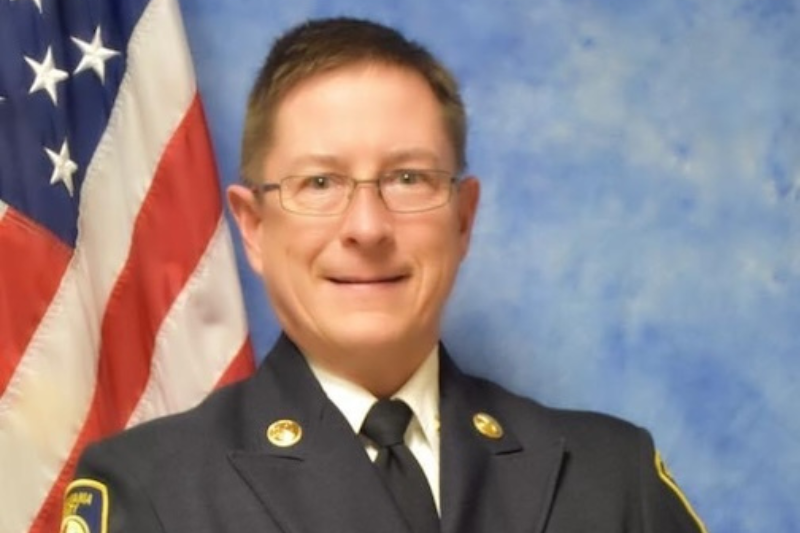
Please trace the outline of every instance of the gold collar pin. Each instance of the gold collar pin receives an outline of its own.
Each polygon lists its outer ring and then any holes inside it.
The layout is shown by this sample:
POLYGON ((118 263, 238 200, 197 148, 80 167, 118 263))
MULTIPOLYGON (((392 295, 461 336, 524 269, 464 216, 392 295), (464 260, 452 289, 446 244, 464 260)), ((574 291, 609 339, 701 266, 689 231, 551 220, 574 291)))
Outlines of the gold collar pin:
POLYGON ((501 425, 495 418, 488 414, 480 411, 473 416, 473 425, 478 432, 485 437, 494 440, 498 440, 502 438, 504 431, 501 425))
POLYGON ((266 431, 266 436, 270 443, 278 447, 290 447, 295 445, 302 439, 302 427, 296 421, 285 419, 275 421, 271 424, 266 431))

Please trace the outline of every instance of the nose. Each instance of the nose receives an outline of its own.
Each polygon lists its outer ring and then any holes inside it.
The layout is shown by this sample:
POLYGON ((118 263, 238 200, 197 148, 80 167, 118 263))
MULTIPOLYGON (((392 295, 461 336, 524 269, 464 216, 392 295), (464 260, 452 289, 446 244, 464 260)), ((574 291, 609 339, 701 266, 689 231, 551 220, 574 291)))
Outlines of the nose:
POLYGON ((366 247, 375 247, 390 241, 393 237, 393 217, 381 197, 377 182, 359 182, 352 193, 352 197, 343 218, 340 237, 348 244, 366 247))

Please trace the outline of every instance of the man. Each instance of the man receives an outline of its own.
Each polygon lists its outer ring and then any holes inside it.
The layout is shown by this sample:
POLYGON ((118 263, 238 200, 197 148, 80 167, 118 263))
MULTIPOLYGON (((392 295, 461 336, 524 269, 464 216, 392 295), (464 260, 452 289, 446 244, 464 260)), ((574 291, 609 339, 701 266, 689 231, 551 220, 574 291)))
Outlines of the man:
POLYGON ((262 277, 284 333, 253 378, 218 392, 192 411, 139 426, 87 450, 65 500, 64 532, 79 525, 93 531, 130 532, 434 532, 701 532, 703 527, 659 460, 647 431, 603 415, 552 410, 458 371, 439 341, 442 310, 468 246, 479 195, 477 179, 464 176, 466 117, 455 80, 427 51, 390 29, 367 21, 332 19, 309 22, 291 30, 276 42, 250 95, 242 147, 243 184, 230 187, 227 196, 240 230, 250 264, 262 277))

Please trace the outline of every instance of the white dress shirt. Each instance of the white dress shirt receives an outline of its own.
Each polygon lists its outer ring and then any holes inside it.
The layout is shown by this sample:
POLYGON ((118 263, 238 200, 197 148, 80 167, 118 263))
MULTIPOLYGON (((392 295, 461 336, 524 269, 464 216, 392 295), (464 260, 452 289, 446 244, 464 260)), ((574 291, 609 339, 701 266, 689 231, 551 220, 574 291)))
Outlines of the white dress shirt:
MULTIPOLYGON (((392 398, 404 401, 414 413, 405 435, 405 442, 419 463, 429 483, 437 509, 440 513, 439 460, 439 363, 437 346, 412 376, 392 398)), ((344 415, 354 432, 358 434, 370 408, 378 400, 369 391, 360 386, 334 374, 307 358, 310 368, 328 397, 344 415)), ((377 456, 378 450, 370 440, 362 437, 366 452, 373 462, 377 456)))

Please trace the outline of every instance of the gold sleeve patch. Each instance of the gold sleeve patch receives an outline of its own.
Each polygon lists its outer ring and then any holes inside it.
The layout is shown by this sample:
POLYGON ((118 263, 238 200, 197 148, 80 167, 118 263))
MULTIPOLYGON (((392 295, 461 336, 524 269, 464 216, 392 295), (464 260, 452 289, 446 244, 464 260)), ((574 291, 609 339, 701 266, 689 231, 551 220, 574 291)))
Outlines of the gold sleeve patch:
POLYGON ((108 511, 108 490, 104 484, 90 479, 77 479, 70 484, 65 492, 60 533, 107 533, 108 511))
POLYGON ((705 525, 691 505, 688 499, 673 478, 668 469, 665 462, 657 450, 655 456, 655 466, 659 477, 678 498, 684 506, 689 514, 696 523, 701 533, 709 533, 705 525))

